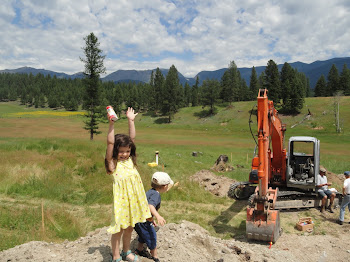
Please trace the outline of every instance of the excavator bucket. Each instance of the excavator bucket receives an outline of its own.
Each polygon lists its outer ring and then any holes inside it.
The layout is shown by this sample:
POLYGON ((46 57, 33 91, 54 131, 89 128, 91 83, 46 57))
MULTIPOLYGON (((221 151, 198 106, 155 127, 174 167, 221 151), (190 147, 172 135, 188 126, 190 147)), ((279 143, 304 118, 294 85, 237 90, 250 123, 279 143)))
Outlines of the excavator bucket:
POLYGON ((269 210, 267 215, 267 219, 254 219, 254 215, 248 211, 253 211, 248 208, 247 211, 246 230, 246 234, 248 239, 253 240, 263 241, 275 243, 281 234, 280 220, 279 211, 277 210, 269 210))

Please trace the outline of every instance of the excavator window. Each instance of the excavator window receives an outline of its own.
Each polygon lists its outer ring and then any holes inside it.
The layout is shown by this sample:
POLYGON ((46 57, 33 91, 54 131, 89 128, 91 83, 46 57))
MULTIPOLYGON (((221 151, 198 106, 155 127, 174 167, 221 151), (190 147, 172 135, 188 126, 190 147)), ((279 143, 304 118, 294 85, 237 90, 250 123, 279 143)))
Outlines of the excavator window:
POLYGON ((314 154, 314 147, 313 142, 295 141, 291 144, 293 150, 289 151, 293 153, 293 156, 313 156, 314 154))

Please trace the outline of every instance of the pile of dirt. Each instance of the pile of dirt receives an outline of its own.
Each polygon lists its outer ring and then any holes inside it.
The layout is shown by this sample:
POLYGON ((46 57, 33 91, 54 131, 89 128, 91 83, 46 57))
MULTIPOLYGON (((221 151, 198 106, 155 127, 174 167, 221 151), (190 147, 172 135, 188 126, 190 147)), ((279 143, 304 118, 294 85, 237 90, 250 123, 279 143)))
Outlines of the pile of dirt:
MULTIPOLYGON (((158 252, 161 262, 175 262, 182 261, 187 262, 206 261, 210 262, 253 261, 269 262, 278 261, 348 261, 350 254, 349 240, 350 224, 346 223, 342 226, 335 224, 331 229, 332 234, 320 235, 305 233, 296 234, 284 233, 271 248, 268 243, 256 242, 248 242, 244 236, 236 239, 224 240, 210 236, 208 232, 198 225, 187 221, 183 221, 179 224, 169 223, 159 229, 158 234, 158 252)), ((91 232, 75 241, 70 242, 67 240, 62 243, 50 243, 38 241, 34 241, 0 252, 0 262, 29 261, 36 262, 49 261, 53 262, 64 261, 100 261, 105 262, 110 261, 110 237, 106 227, 91 232)), ((202 185, 209 191, 218 196, 226 197, 230 185, 236 181, 223 176, 217 176, 209 170, 201 170, 190 178, 202 185)), ((328 180, 339 183, 344 179, 342 175, 328 173, 328 180)), ((135 250, 137 243, 137 234, 133 232, 131 249, 135 250)), ((335 221, 338 214, 327 214, 325 219, 335 221)), ((139 258, 141 262, 154 261, 146 258, 139 258)))
POLYGON ((343 182, 344 184, 345 176, 342 174, 336 174, 329 171, 328 170, 326 174, 327 178, 327 181, 330 183, 332 183, 332 186, 330 187, 335 187, 340 193, 342 192, 343 182))
MULTIPOLYGON (((339 238, 328 235, 315 236, 311 235, 301 235, 283 234, 276 243, 270 248, 268 243, 248 242, 244 239, 239 239, 223 240, 210 236, 207 231, 196 224, 187 221, 183 221, 179 224, 169 223, 159 229, 158 234, 158 252, 161 262, 175 262, 182 261, 186 262, 205 261, 209 262, 256 261, 347 261, 350 254, 350 248, 348 245, 348 237, 350 225, 345 225, 342 227, 343 231, 339 238)), ((20 245, 10 249, 0 252, 0 262, 21 262, 27 261, 36 262, 49 261, 53 262, 64 261, 78 262, 85 261, 101 261, 105 262, 110 261, 110 236, 107 232, 107 227, 87 234, 87 236, 71 242, 65 241, 60 244, 35 241, 20 245)), ((133 236, 132 248, 135 248, 137 243, 135 232, 133 236)), ((148 262, 154 261, 146 258, 140 258, 140 262, 148 262)))
POLYGON ((228 190, 229 192, 230 185, 237 182, 236 180, 228 178, 224 176, 219 176, 215 175, 213 172, 204 169, 197 172, 192 176, 189 178, 193 181, 197 182, 202 186, 208 191, 215 195, 221 197, 223 197, 227 196, 228 190))

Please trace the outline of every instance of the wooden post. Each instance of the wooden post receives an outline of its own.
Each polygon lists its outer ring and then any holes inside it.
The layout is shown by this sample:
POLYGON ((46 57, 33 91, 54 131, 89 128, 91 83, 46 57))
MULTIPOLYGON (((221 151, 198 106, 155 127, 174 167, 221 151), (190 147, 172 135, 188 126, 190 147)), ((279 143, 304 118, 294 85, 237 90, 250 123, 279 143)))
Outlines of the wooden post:
POLYGON ((42 199, 41 205, 42 219, 42 237, 46 236, 45 235, 45 230, 44 215, 44 206, 43 201, 42 199))

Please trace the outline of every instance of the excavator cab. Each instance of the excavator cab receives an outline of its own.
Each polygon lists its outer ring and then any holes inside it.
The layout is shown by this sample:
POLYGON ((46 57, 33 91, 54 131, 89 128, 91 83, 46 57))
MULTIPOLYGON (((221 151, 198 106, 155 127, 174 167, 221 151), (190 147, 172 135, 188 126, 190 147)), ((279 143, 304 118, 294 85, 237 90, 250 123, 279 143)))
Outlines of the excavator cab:
POLYGON ((287 187, 290 188, 298 188, 304 190, 311 190, 315 189, 316 181, 316 177, 319 172, 320 158, 320 141, 314 137, 302 136, 294 136, 289 139, 289 143, 287 163, 287 175, 286 173, 287 187))

